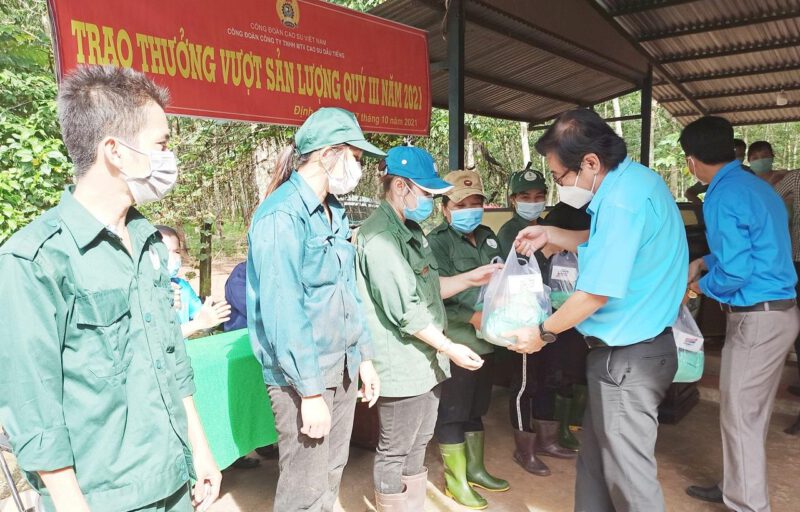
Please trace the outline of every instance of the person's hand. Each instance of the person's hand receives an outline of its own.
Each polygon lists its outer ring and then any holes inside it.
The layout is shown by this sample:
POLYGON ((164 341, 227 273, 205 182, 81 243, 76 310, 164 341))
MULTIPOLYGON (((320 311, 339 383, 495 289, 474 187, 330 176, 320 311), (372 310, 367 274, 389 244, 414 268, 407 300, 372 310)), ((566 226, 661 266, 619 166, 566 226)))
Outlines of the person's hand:
POLYGON ((450 342, 442 351, 451 361, 460 367, 472 371, 477 370, 483 366, 484 362, 477 354, 468 347, 466 345, 450 342))
POLYGON ((696 296, 702 295, 703 293, 699 285, 699 281, 694 281, 690 283, 689 282, 688 288, 690 293, 688 294, 690 299, 691 298, 696 298, 696 296), (697 294, 693 297, 692 297, 691 293, 697 294))
POLYGON ((529 226, 520 231, 515 240, 514 244, 516 251, 520 254, 530 257, 537 251, 541 249, 550 242, 548 232, 546 226, 529 226))
POLYGON ((329 409, 324 399, 320 394, 312 397, 303 397, 301 404, 301 416, 302 422, 301 433, 313 439, 321 439, 329 434, 331 426, 331 418, 329 409))
POLYGON ((198 449, 193 447, 194 451, 193 456, 193 461, 197 480, 192 491, 192 504, 195 509, 201 512, 207 510, 218 498, 220 491, 222 475, 209 449, 198 449))
POLYGON ((469 323, 473 326, 476 331, 479 331, 481 327, 482 319, 482 311, 475 311, 469 321, 469 323))
POLYGON ((181 296, 181 291, 180 287, 177 283, 171 282, 170 284, 173 290, 174 302, 173 308, 178 311, 180 311, 182 307, 181 296))
POLYGON ((481 286, 489 282, 493 274, 497 271, 502 269, 504 265, 501 263, 492 263, 477 268, 463 274, 462 275, 470 287, 474 287, 481 286))
POLYGON ((371 361, 363 361, 360 365, 359 370, 359 374, 362 385, 359 396, 363 402, 368 402, 368 407, 371 408, 377 401, 380 395, 380 379, 371 361))
POLYGON ((230 318, 231 308, 229 304, 223 300, 214 304, 209 296, 203 304, 202 308, 194 319, 197 325, 200 330, 211 329, 229 320, 230 318))
POLYGON ((502 337, 509 339, 516 339, 516 343, 507 347, 509 350, 524 354, 531 354, 539 351, 547 344, 541 338, 538 326, 536 327, 525 327, 513 330, 502 334, 502 337))
POLYGON ((705 270, 705 263, 703 258, 698 258, 690 263, 689 267, 688 276, 688 282, 691 283, 695 281, 699 278, 702 271, 705 270))

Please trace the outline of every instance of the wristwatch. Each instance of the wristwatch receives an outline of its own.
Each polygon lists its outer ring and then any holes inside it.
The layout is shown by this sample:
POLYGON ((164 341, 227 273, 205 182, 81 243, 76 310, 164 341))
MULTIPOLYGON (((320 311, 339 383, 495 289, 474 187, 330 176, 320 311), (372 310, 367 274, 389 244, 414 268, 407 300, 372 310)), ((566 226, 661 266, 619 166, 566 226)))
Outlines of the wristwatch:
POLYGON ((539 324, 540 337, 542 341, 546 344, 551 344, 557 340, 557 335, 549 331, 545 330, 544 326, 544 322, 539 324))

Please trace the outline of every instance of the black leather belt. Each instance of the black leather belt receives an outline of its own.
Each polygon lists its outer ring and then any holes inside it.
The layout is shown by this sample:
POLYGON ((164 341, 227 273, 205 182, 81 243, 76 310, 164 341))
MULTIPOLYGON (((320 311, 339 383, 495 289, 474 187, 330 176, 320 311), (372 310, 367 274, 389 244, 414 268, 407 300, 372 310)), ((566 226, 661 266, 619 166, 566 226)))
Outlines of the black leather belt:
POLYGON ((785 311, 794 307, 796 303, 796 299, 787 299, 783 300, 767 301, 748 306, 734 306, 725 304, 721 304, 721 309, 726 312, 731 313, 770 311, 785 311))
MULTIPOLYGON (((592 336, 584 336, 585 343, 589 349, 602 348, 607 348, 611 346, 609 345, 599 338, 592 336)), ((637 343, 648 342, 656 338, 672 331, 672 327, 667 327, 666 329, 654 337, 637 343)))

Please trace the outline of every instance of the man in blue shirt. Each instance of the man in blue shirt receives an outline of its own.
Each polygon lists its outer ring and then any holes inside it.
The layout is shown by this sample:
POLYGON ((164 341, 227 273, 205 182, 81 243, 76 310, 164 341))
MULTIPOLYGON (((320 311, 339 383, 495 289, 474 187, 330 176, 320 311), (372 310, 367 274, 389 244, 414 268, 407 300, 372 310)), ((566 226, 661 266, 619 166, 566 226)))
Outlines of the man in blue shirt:
POLYGON ((548 226, 528 227, 517 236, 517 251, 528 255, 538 248, 577 251, 580 271, 575 292, 553 316, 537 327, 516 330, 517 344, 510 349, 526 353, 536 352, 548 343, 559 342, 556 335, 576 326, 590 349, 587 359, 588 402, 583 424, 584 432, 577 468, 575 511, 608 512, 618 511, 661 512, 666 508, 658 479, 654 454, 658 423, 658 407, 673 379, 677 366, 676 348, 671 328, 686 290, 689 251, 679 211, 664 181, 653 171, 628 159, 625 142, 593 111, 582 109, 565 112, 535 145, 538 152, 547 158, 561 201, 578 209, 588 203, 591 222, 588 236, 548 226))
POLYGON ((703 208, 710 254, 691 263, 689 273, 690 289, 719 301, 727 314, 727 330, 720 373, 720 417, 722 436, 724 477, 721 487, 691 487, 686 491, 694 497, 708 501, 724 502, 732 510, 747 512, 768 512, 770 507, 767 487, 765 441, 771 413, 786 357, 800 329, 800 314, 795 303, 797 278, 793 264, 787 212, 780 198, 768 183, 744 171, 730 149, 733 136, 733 127, 723 118, 708 116, 691 123, 683 130, 680 140, 690 171, 701 181, 709 185, 703 208))

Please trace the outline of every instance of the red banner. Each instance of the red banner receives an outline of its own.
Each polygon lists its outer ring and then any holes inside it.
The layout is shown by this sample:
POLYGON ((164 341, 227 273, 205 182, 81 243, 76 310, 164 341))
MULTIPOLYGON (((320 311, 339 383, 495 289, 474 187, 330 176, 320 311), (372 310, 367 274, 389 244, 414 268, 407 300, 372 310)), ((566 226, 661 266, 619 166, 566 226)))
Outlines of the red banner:
POLYGON ((324 106, 337 106, 355 112, 364 131, 400 134, 428 135, 431 104, 426 32, 318 0, 129 0, 125 1, 71 0, 48 0, 52 20, 59 76, 81 64, 109 64, 135 68, 146 73, 159 84, 169 87, 173 102, 167 110, 173 114, 298 126, 313 111, 324 106))

